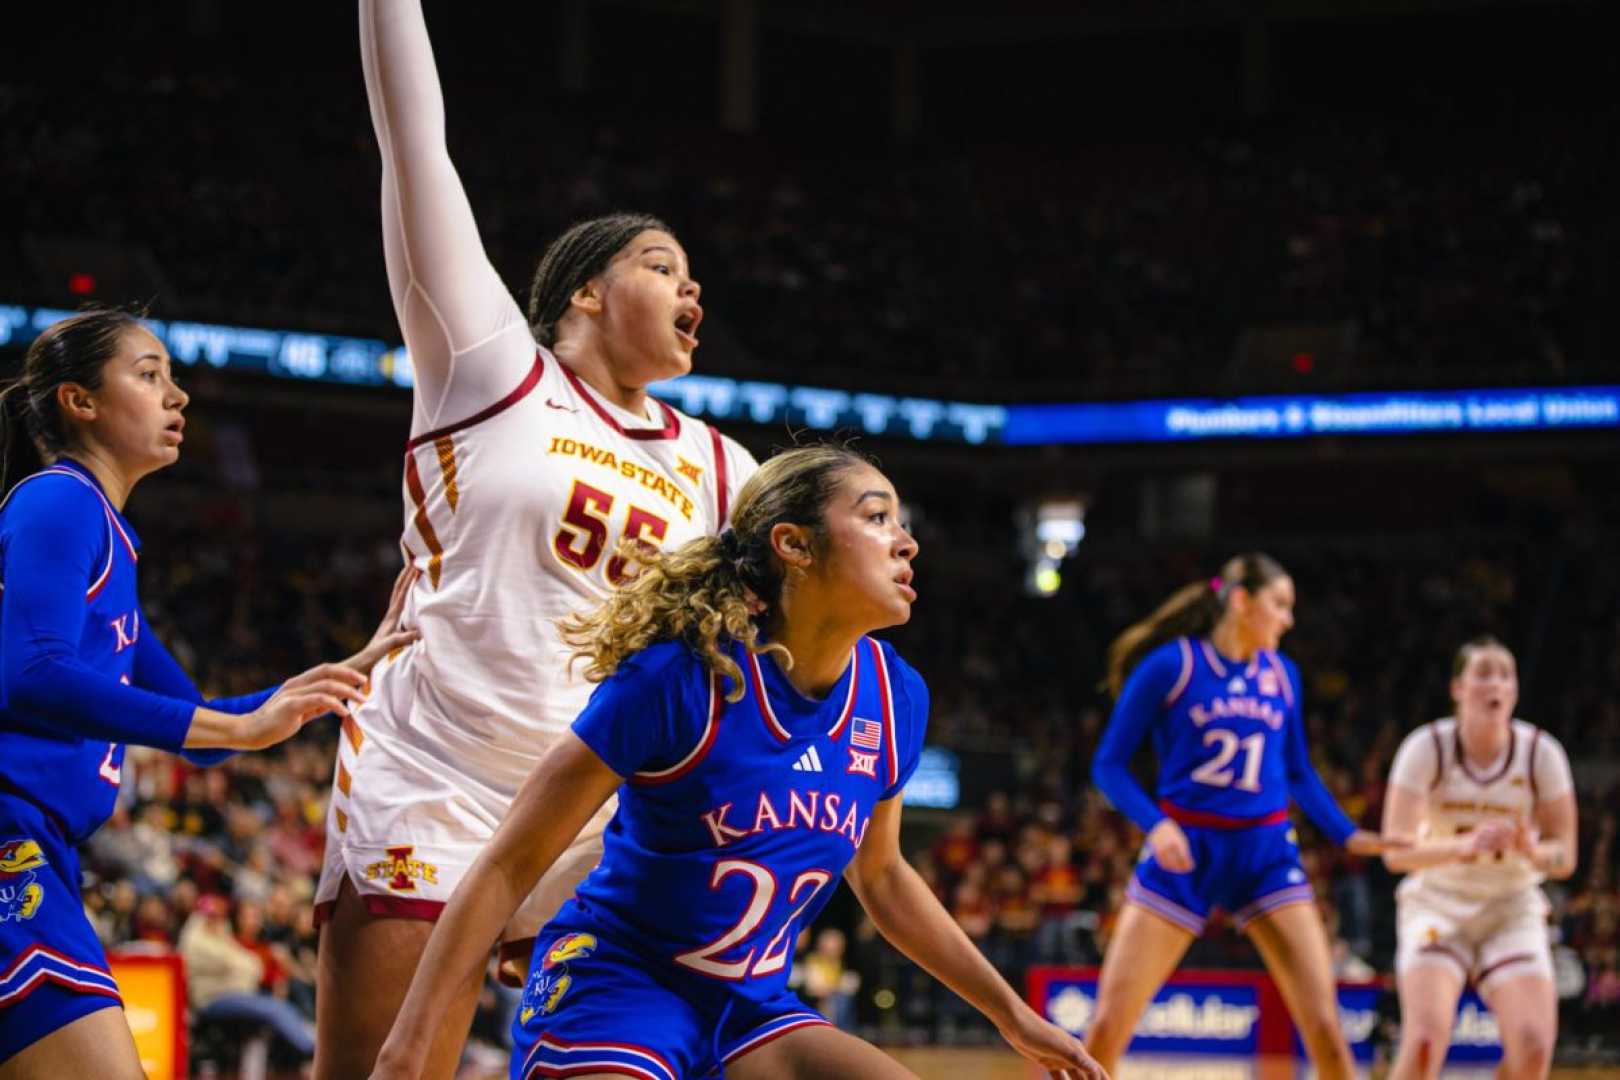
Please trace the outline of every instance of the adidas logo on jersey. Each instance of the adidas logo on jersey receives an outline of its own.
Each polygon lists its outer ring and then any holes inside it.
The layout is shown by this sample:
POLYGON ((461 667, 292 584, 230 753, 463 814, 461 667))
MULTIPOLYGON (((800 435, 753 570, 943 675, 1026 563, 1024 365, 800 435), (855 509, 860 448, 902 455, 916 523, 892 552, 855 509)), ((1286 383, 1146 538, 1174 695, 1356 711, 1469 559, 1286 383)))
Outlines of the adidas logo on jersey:
POLYGON ((1228 692, 1236 694, 1244 692, 1245 688, 1244 680, 1240 677, 1234 677, 1228 685, 1228 692))
POLYGON ((799 758, 792 767, 794 771, 815 772, 823 772, 823 767, 819 755, 815 746, 811 746, 799 758))

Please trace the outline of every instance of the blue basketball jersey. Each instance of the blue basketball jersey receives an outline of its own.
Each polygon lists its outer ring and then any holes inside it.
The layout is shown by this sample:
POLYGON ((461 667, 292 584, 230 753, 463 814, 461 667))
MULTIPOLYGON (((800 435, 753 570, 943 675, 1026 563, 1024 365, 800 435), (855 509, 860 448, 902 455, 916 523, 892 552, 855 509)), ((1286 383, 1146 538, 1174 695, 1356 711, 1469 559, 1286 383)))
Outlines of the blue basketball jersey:
POLYGON ((1093 776, 1117 806, 1147 831, 1166 813, 1184 824, 1221 828, 1283 819, 1291 794, 1331 839, 1341 843, 1354 829, 1317 776, 1306 754, 1298 672, 1291 660, 1277 652, 1264 649, 1246 663, 1221 656, 1207 639, 1179 638, 1149 653, 1130 674, 1093 763, 1093 776), (1150 731, 1159 765, 1156 806, 1131 778, 1127 767, 1132 754, 1150 731))
MULTIPOLYGON (((82 607, 82 618, 62 639, 43 644, 90 670, 129 686, 135 674, 136 643, 144 631, 136 590, 137 536, 86 471, 75 464, 60 463, 23 479, 0 504, 0 617, 8 632, 0 636, 0 663, 11 669, 23 658, 5 655, 29 638, 34 645, 45 631, 17 609, 22 600, 8 602, 8 594, 43 587, 82 607), (22 573, 8 557, 22 529, 51 527, 55 543, 83 549, 82 572, 72 579, 49 582, 17 580, 22 573)), ((111 814, 120 782, 124 748, 123 742, 84 736, 0 692, 0 760, 4 761, 3 787, 39 806, 72 842, 82 841, 111 814)), ((61 631, 51 626, 49 634, 55 638, 61 631)))
POLYGON ((674 970, 730 984, 734 992, 759 1002, 779 994, 786 986, 796 934, 822 910, 857 849, 879 801, 898 796, 916 767, 924 736, 929 696, 919 675, 886 645, 865 637, 855 647, 846 671, 824 701, 811 700, 793 689, 770 654, 756 655, 734 643, 729 648, 745 675, 742 699, 726 703, 726 687, 685 644, 657 644, 626 661, 596 692, 574 725, 575 733, 628 782, 620 788, 618 811, 605 831, 602 861, 547 929, 602 935, 674 970))

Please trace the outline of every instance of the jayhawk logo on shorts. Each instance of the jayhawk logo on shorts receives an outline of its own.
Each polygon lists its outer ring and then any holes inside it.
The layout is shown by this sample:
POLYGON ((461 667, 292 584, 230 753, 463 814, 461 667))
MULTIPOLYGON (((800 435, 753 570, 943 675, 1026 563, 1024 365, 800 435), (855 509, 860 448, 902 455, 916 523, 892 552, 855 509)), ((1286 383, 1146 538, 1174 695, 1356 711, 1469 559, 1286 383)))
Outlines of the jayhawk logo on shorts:
POLYGON ((519 1017, 521 1023, 527 1023, 536 1015, 548 1015, 555 1010, 572 985, 573 979, 568 970, 568 961, 587 957, 595 951, 598 942, 596 936, 586 933, 569 933, 557 939, 545 953, 538 970, 532 973, 522 998, 519 1017))
POLYGON ((39 844, 27 838, 0 843, 0 923, 15 919, 19 921, 33 918, 43 901, 43 890, 36 880, 35 870, 46 865, 47 861, 39 844))

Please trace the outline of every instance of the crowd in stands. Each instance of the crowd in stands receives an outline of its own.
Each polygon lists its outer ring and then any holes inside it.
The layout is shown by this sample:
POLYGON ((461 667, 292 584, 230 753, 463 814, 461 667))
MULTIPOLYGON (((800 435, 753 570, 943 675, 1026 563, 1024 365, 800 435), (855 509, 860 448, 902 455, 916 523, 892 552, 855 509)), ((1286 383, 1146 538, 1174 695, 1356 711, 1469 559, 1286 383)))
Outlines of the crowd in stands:
MULTIPOLYGON (((1578 379, 1600 365, 1601 253, 1605 248, 1602 114, 1568 109, 1471 121, 1441 103, 1404 118, 1311 115, 1217 125, 1199 136, 1091 135, 1083 118, 1063 118, 1061 145, 925 140, 903 149, 720 134, 701 112, 680 125, 647 123, 644 109, 582 111, 532 79, 532 50, 516 41, 482 44, 476 71, 445 46, 451 145, 493 261, 515 294, 524 296, 542 245, 575 219, 629 206, 658 213, 676 225, 705 287, 710 344, 699 359, 706 370, 975 397, 1126 395, 1174 390, 1578 379), (1298 353, 1310 353, 1309 372, 1289 366, 1298 353)), ((377 155, 354 57, 329 49, 299 56, 299 76, 276 79, 178 47, 161 31, 144 47, 65 86, 0 75, 0 197, 17 209, 0 272, 9 300, 36 299, 41 250, 65 238, 137 246, 156 256, 158 314, 397 336, 381 264, 377 155), (180 168, 132 168, 144 160, 184 163, 180 168)))
MULTIPOLYGON (((913 812, 907 836, 914 864, 971 937, 1015 981, 1034 963, 1096 963, 1106 946, 1141 838, 1085 779, 1108 705, 1097 689, 1102 649, 1111 635, 1216 556, 1195 544, 1111 549, 1104 544, 1076 559, 1058 598, 1038 600, 964 574, 951 592, 929 591, 915 621, 892 636, 933 685, 932 743, 1001 754, 1012 761, 1017 783, 945 818, 913 812)), ((1563 1032, 1573 1041, 1610 1031, 1620 1011, 1620 869, 1612 763, 1620 750, 1620 609, 1612 565, 1590 553, 1565 552, 1558 589, 1549 587, 1547 549, 1506 542, 1459 564, 1444 550, 1387 556, 1345 540, 1336 549, 1277 547, 1300 583, 1300 625, 1286 643, 1306 674, 1311 747, 1319 769, 1355 820, 1377 826, 1388 763, 1403 732, 1443 711, 1451 650, 1468 635, 1487 629, 1518 645, 1526 693, 1519 711, 1571 745, 1581 787, 1581 870, 1571 882, 1550 887, 1563 965, 1575 972, 1563 1032), (1550 603, 1558 632, 1532 652, 1536 623, 1550 603)), ((131 751, 119 813, 88 847, 86 900, 109 946, 175 947, 192 967, 191 1002, 204 1049, 210 1032, 246 1023, 285 1033, 284 1050, 295 1057, 311 1011, 315 938, 310 900, 318 872, 335 743, 333 725, 319 723, 282 749, 199 771, 158 752, 131 751)), ((134 519, 154 557, 142 563, 152 624, 211 693, 243 692, 326 657, 346 655, 369 636, 399 557, 387 535, 275 541, 221 497, 213 507, 169 515, 153 500, 134 519)), ((988 1035, 973 1013, 880 943, 847 901, 803 940, 800 988, 840 1021, 888 1038, 977 1039, 988 1035)), ((1377 861, 1354 858, 1324 844, 1305 826, 1306 863, 1334 936, 1340 974, 1356 979, 1390 971, 1394 880, 1377 861)), ((1220 967, 1253 964, 1252 950, 1218 919, 1187 962, 1220 967)), ((492 990, 478 1030, 489 1044, 502 1040, 504 1000, 492 990)), ((942 579, 955 558, 948 536, 923 537, 942 579)))

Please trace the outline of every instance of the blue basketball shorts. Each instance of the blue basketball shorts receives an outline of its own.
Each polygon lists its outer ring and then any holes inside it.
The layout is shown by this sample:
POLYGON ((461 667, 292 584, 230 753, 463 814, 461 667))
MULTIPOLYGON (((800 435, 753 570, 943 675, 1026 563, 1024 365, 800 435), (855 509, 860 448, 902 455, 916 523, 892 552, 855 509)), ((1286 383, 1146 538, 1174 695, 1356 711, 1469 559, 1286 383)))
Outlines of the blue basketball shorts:
POLYGON ((759 1001, 739 993, 734 985, 690 974, 613 942, 601 934, 547 927, 536 940, 525 988, 513 1025, 514 1047, 510 1070, 511 1080, 530 1080, 598 1073, 648 1080, 681 1080, 720 1075, 725 1065, 793 1030, 829 1023, 789 990, 759 1001))
POLYGON ((0 1062, 6 1061, 36 1041, 89 1013, 122 1003, 103 948, 83 908, 80 891, 80 873, 76 852, 33 803, 10 796, 0 796, 0 1062))
POLYGON ((1173 873, 1162 868, 1146 845, 1127 889, 1126 898, 1196 935, 1201 934, 1212 909, 1220 908, 1229 913, 1239 931, 1255 918, 1288 904, 1314 901, 1314 894, 1300 861, 1296 833, 1286 820, 1279 823, 1239 828, 1217 828, 1183 824, 1195 866, 1189 873, 1173 873))

